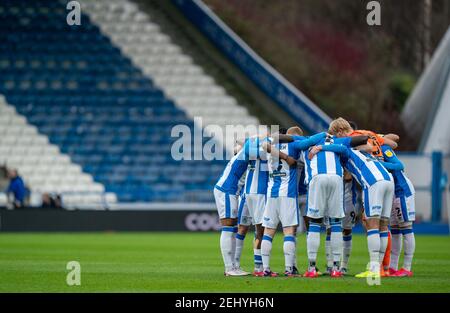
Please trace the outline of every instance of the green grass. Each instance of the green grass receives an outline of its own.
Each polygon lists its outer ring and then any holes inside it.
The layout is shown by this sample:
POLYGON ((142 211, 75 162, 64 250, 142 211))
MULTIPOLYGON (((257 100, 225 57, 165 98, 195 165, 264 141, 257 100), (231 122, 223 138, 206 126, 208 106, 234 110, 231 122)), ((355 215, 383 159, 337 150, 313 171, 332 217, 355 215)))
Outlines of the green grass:
MULTIPOLYGON (((411 278, 383 278, 380 286, 368 286, 365 280, 348 277, 341 279, 333 279, 322 277, 313 280, 302 278, 286 278, 224 277, 219 245, 219 233, 213 233, 57 233, 51 234, 43 233, 15 234, 1 233, 0 238, 0 292, 450 292, 450 237, 430 236, 416 236, 417 247, 413 267, 415 276, 411 278), (66 263, 73 260, 81 263, 81 286, 66 286, 66 263)), ((351 275, 363 270, 368 259, 365 236, 354 236, 354 248, 350 263, 351 275)), ((272 264, 273 270, 283 272, 282 237, 278 234, 274 241, 272 264)), ((247 270, 252 270, 252 261, 251 236, 247 236, 244 249, 242 265, 247 270)), ((298 262, 302 271, 306 268, 305 236, 299 236, 298 262)), ((324 259, 323 240, 319 257, 319 265, 323 269, 324 259)))

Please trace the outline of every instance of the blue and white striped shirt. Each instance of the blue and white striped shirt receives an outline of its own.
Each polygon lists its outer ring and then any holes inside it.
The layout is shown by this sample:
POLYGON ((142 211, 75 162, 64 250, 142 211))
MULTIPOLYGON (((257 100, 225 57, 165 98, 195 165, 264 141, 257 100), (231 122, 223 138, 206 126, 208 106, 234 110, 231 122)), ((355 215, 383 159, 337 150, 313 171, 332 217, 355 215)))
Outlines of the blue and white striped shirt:
POLYGON ((379 161, 374 157, 371 154, 341 145, 331 144, 322 147, 322 151, 332 151, 340 154, 344 156, 345 160, 343 158, 345 168, 348 170, 361 186, 367 188, 379 181, 393 181, 393 177, 379 161))
POLYGON ((398 159, 395 153, 390 146, 386 145, 381 146, 383 154, 384 159, 387 163, 381 163, 389 170, 390 170, 394 179, 395 189, 395 196, 397 197, 404 196, 408 197, 414 194, 415 190, 413 185, 406 175, 404 171, 404 167, 402 162, 398 159))
POLYGON ((243 186, 244 182, 243 175, 246 173, 249 162, 250 148, 248 139, 244 145, 244 146, 228 163, 221 176, 217 182, 215 188, 223 192, 231 194, 238 194, 243 186))
MULTIPOLYGON (((298 172, 297 167, 290 167, 286 161, 276 158, 269 154, 268 160, 269 174, 269 182, 267 196, 275 198, 282 196, 297 198, 298 194, 298 172)), ((325 133, 321 133, 310 137, 288 143, 277 144, 276 147, 278 150, 295 159, 298 160, 302 151, 307 149, 311 146, 317 144, 321 139, 325 137, 325 133)))
POLYGON ((269 176, 267 153, 261 147, 264 142, 270 142, 269 137, 262 140, 258 138, 250 138, 250 145, 254 147, 257 152, 256 159, 250 159, 246 174, 245 191, 246 194, 261 194, 266 195, 268 186, 269 176))
MULTIPOLYGON (((334 174, 343 177, 343 169, 341 163, 341 158, 339 154, 331 151, 321 151, 314 156, 310 161, 308 155, 309 151, 304 151, 305 169, 305 183, 308 185, 312 178, 320 174, 334 174)), ((327 137, 323 139, 317 144, 324 146, 334 144, 340 144, 350 148, 351 137, 338 138, 334 137, 327 137)))

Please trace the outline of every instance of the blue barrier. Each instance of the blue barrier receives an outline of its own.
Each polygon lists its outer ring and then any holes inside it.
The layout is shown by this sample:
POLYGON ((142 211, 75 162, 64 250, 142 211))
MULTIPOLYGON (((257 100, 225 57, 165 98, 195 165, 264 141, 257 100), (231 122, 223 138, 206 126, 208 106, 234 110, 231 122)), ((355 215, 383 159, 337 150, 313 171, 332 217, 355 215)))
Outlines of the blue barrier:
POLYGON ((436 151, 432 153, 432 184, 431 188, 432 192, 432 221, 435 222, 439 221, 441 219, 442 201, 442 189, 441 185, 442 173, 442 162, 443 156, 442 152, 436 151))
POLYGON ((321 132, 327 129, 331 119, 304 95, 261 58, 229 28, 200 0, 171 0, 185 17, 193 23, 221 52, 240 68, 243 73, 251 80, 268 96, 273 100, 309 133, 321 132))

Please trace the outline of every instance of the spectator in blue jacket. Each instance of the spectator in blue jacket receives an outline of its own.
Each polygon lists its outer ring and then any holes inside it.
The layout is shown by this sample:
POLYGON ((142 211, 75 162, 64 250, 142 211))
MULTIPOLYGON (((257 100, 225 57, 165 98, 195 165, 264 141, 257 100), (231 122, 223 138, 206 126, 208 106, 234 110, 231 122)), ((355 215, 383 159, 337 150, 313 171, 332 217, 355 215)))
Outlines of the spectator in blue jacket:
POLYGON ((8 176, 10 180, 10 182, 7 190, 8 198, 10 197, 10 194, 12 194, 14 198, 13 201, 13 207, 16 208, 20 208, 24 206, 25 199, 27 193, 25 185, 22 178, 19 176, 17 170, 13 169, 8 171, 8 176))

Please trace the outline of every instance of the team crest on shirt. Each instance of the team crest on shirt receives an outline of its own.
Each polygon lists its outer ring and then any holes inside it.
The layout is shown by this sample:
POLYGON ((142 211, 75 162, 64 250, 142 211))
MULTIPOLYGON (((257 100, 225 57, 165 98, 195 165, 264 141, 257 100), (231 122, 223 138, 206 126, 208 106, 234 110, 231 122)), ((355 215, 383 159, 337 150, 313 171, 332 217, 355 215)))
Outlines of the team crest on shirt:
POLYGON ((388 150, 386 153, 387 158, 388 157, 392 157, 393 155, 392 151, 388 150))

